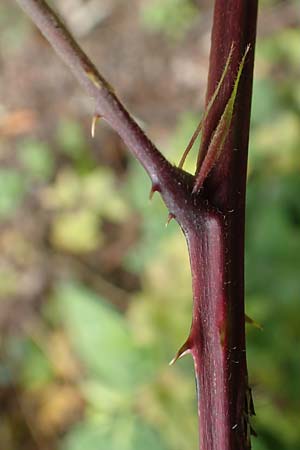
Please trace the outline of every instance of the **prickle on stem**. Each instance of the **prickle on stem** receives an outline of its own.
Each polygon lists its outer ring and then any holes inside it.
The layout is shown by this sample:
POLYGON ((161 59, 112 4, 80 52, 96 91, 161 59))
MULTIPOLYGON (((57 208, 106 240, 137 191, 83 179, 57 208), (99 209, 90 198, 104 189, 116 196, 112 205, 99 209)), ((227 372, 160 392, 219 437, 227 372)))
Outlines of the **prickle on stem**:
POLYGON ((171 213, 169 213, 167 218, 166 225, 165 223, 166 227, 169 225, 169 224, 171 220, 175 218, 175 215, 171 213))
POLYGON ((160 188, 158 184, 154 183, 153 182, 149 195, 149 200, 152 200, 153 196, 155 192, 160 192, 160 188))
POLYGON ((99 119, 100 119, 100 115, 99 114, 95 114, 92 119, 91 130, 91 135, 93 139, 95 136, 95 131, 96 125, 99 119))
POLYGON ((174 357, 169 363, 170 366, 175 364, 176 361, 184 356, 189 353, 191 353, 191 343, 189 337, 186 342, 181 346, 174 357))

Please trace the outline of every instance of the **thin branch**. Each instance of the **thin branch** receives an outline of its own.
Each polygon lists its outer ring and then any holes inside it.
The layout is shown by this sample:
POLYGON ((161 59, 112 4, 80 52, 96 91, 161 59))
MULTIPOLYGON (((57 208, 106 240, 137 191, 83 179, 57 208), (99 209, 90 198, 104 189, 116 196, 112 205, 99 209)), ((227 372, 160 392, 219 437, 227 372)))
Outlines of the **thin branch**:
POLYGON ((173 167, 158 150, 131 116, 116 96, 114 90, 96 68, 74 39, 60 19, 47 4, 44 0, 16 0, 21 7, 37 26, 61 58, 70 68, 78 80, 88 93, 94 99, 96 104, 95 111, 95 117, 101 117, 110 124, 113 129, 117 132, 148 173, 153 183, 160 186, 160 192, 162 186, 167 190, 170 188, 169 184, 174 174, 173 167))

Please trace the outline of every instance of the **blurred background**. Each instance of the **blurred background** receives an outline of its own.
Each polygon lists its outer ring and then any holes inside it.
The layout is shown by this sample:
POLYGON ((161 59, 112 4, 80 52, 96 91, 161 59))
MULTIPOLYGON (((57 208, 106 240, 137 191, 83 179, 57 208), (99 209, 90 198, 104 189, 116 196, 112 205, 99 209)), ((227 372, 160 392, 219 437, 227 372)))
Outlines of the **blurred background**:
MULTIPOLYGON (((149 202, 150 182, 113 131, 100 122, 93 141, 90 132, 93 104, 36 29, 11 0, 2 0, 0 7, 0 402, 0 449, 8 450, 196 450, 198 445, 196 396, 191 360, 187 357, 171 368, 167 365, 188 334, 191 318, 191 283, 185 242, 175 222, 165 228, 167 212, 158 194, 149 202)), ((259 437, 253 440, 253 450, 295 450, 300 448, 300 361, 299 357, 300 327, 300 82, 299 5, 297 1, 261 0, 260 6, 251 133, 247 207, 246 312, 263 326, 263 331, 247 327, 249 373, 257 414, 254 425, 259 437)), ((57 0, 52 2, 82 45, 147 132, 173 163, 178 161, 199 119, 204 100, 209 55, 212 2, 207 0, 57 0)), ((188 160, 187 169, 193 171, 195 156, 188 160)))

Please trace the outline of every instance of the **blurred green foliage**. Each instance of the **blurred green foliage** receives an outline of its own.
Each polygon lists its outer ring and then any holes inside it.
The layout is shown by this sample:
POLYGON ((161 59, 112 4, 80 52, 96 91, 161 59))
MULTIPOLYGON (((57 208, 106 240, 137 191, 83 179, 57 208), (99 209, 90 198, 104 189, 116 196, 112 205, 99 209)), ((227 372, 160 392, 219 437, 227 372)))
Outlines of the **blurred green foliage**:
POLYGON ((0 204, 0 217, 7 217, 14 213, 18 207, 22 200, 26 189, 26 185, 21 177, 20 173, 16 170, 11 168, 6 169, 2 168, 0 171, 0 187, 1 191, 0 204))
MULTIPOLYGON (((148 202, 150 183, 140 166, 130 158, 124 177, 120 178, 110 167, 97 165, 89 148, 90 144, 81 125, 70 119, 61 122, 49 143, 39 139, 19 140, 13 162, 0 170, 0 189, 1 247, 3 258, 0 268, 1 311, 8 314, 9 327, 3 326, 0 366, 0 393, 4 406, 0 423, 0 442, 6 450, 54 448, 58 450, 188 450, 197 448, 197 411, 192 364, 188 357, 170 368, 167 364, 187 336, 191 318, 191 284, 186 246, 176 222, 164 227, 167 212, 159 196, 148 202), (119 280, 122 271, 139 279, 138 287, 126 290, 119 280), (119 255, 112 243, 126 240, 131 232, 135 236, 119 255), (119 283, 123 301, 118 303, 112 282, 119 283), (41 272, 48 277, 43 288, 35 294, 43 280, 41 272), (109 262, 101 259, 102 252, 111 255, 109 262), (116 258, 119 265, 112 266, 116 258)), ((300 79, 298 59, 299 37, 295 30, 287 29, 260 41, 257 48, 250 153, 247 209, 246 274, 247 313, 263 326, 263 331, 248 328, 248 357, 257 415, 254 425, 259 437, 253 440, 253 450, 294 450, 300 447, 299 416, 299 386, 300 362, 297 352, 300 334, 299 294, 300 236, 299 168, 300 164, 300 79)), ((168 34, 183 32, 193 14, 193 3, 179 0, 173 8, 173 2, 148 3, 143 12, 145 21, 154 30, 166 30, 168 34)), ((199 118, 188 112, 180 118, 169 146, 171 159, 178 162, 183 149, 195 129, 199 118)), ((195 162, 195 154, 188 158, 186 169, 192 172, 195 162)), ((7 145, 1 140, 1 149, 7 145)))
POLYGON ((199 15, 199 11, 191 0, 153 0, 145 2, 141 10, 141 17, 143 25, 152 32, 160 32, 166 35, 167 38, 174 39, 176 40, 182 38, 191 26, 191 22, 199 15))

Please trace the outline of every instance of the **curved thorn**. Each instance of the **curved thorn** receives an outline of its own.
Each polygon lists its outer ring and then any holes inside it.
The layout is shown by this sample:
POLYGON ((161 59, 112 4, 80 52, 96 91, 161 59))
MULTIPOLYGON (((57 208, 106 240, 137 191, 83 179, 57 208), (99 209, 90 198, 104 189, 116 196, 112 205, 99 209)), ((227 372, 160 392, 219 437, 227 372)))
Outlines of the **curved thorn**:
POLYGON ((176 361, 181 358, 187 354, 191 352, 191 346, 190 339, 188 339, 179 349, 174 357, 169 363, 170 366, 175 364, 176 361))
POLYGON ((93 139, 95 136, 95 130, 98 119, 99 121, 100 115, 96 114, 93 117, 91 127, 91 135, 93 139))
POLYGON ((169 213, 167 219, 165 226, 167 227, 169 224, 171 220, 175 218, 175 215, 171 213, 169 213))
POLYGON ((152 200, 153 196, 155 192, 160 192, 160 188, 159 185, 154 183, 154 185, 153 183, 149 194, 149 200, 152 200))

